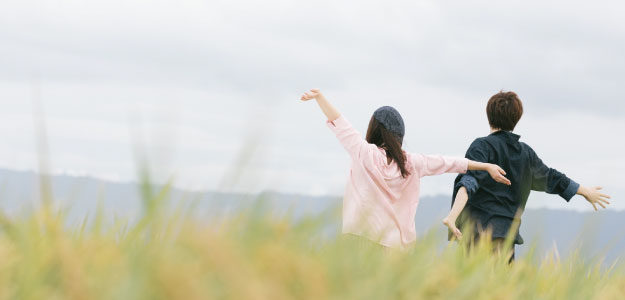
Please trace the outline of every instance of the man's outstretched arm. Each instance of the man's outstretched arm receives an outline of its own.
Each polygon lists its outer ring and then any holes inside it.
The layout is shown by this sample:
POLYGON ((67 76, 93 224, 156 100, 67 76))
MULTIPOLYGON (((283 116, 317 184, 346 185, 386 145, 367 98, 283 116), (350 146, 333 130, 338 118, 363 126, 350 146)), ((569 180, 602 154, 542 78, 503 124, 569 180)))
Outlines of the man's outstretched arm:
POLYGON ((532 164, 532 190, 539 191, 543 191, 552 194, 558 194, 568 202, 575 194, 583 196, 593 207, 597 211, 597 204, 604 208, 611 203, 607 199, 611 198, 609 195, 601 193, 601 187, 586 187, 579 184, 569 178, 564 174, 552 168, 547 167, 537 155, 532 150, 531 154, 532 164))

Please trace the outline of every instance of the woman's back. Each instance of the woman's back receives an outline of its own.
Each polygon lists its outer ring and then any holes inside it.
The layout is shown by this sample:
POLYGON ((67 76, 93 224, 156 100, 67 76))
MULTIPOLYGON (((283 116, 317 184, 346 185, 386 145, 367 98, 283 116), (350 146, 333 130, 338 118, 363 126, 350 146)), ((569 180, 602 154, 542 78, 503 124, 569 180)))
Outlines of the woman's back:
POLYGON ((351 167, 343 201, 343 233, 362 236, 388 247, 406 247, 416 239, 416 233, 414 219, 419 200, 420 184, 420 178, 424 176, 441 174, 447 172, 466 172, 468 160, 461 158, 448 158, 441 156, 427 156, 419 154, 405 154, 405 169, 409 175, 404 176, 396 161, 388 162, 388 157, 385 150, 367 142, 361 136, 344 117, 341 116, 332 122, 328 122, 328 126, 335 134, 350 156, 351 160, 351 167))

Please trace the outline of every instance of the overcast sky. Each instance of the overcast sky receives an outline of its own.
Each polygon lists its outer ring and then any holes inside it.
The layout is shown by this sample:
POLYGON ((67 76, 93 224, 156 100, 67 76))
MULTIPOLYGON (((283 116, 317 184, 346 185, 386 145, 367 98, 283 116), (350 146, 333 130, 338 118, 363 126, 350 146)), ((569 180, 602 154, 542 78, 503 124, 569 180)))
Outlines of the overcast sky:
MULTIPOLYGON (((625 209, 625 189, 621 181, 625 170, 625 98, 622 91, 625 81, 625 4, 621 1, 455 1, 213 1, 58 1, 3 0, 0 5, 0 168, 37 170, 37 161, 32 100, 41 94, 53 171, 123 181, 135 179, 137 152, 146 154, 159 181, 172 176, 179 187, 229 191, 258 191, 266 189, 317 195, 341 195, 350 163, 315 104, 298 102, 299 95, 308 88, 318 87, 362 133, 372 112, 381 105, 394 105, 403 115, 407 128, 404 148, 408 151, 462 156, 473 139, 488 134, 485 105, 490 96, 501 89, 517 91, 525 104, 525 114, 515 131, 548 163, 584 185, 602 185, 615 199, 614 209, 625 209)), ((532 195, 528 207, 589 208, 579 196, 568 205, 556 196, 532 195)), ((452 174, 424 180, 422 190, 424 195, 451 194, 452 174)))

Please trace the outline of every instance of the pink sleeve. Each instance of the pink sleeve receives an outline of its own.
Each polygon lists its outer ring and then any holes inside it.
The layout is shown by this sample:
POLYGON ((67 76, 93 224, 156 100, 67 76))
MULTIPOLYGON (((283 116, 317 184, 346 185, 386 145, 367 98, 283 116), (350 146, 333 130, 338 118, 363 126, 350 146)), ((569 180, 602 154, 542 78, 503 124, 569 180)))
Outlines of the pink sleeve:
POLYGON ((336 136, 339 141, 353 159, 358 159, 364 155, 370 148, 368 143, 361 136, 359 132, 354 129, 349 121, 341 115, 336 120, 332 121, 327 121, 327 124, 330 129, 336 136))
POLYGON ((464 158, 454 157, 449 157, 438 155, 429 155, 415 154, 414 157, 415 168, 420 171, 420 177, 426 176, 439 175, 445 173, 466 173, 468 168, 468 159, 464 158))

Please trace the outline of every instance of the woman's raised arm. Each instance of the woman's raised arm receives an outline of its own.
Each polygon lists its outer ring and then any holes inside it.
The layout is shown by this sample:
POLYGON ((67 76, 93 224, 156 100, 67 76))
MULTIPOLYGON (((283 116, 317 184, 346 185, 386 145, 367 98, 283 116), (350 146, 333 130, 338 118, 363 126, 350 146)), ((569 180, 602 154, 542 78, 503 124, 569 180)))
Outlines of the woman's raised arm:
POLYGON ((317 103, 330 122, 334 121, 340 117, 340 113, 325 97, 320 91, 319 89, 312 89, 309 91, 304 93, 301 98, 302 101, 307 101, 315 98, 317 103))
POLYGON ((341 115, 338 111, 323 95, 318 89, 313 89, 302 95, 301 100, 307 101, 315 98, 319 106, 328 119, 327 124, 330 129, 336 136, 339 141, 353 159, 359 159, 369 153, 372 148, 362 137, 353 127, 349 121, 341 115))

